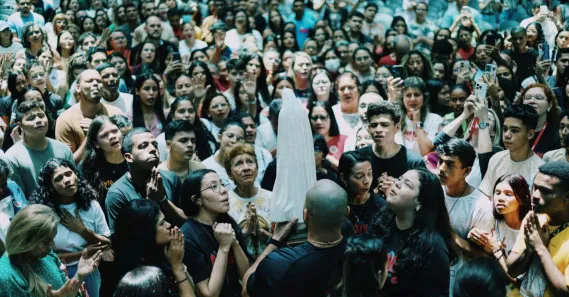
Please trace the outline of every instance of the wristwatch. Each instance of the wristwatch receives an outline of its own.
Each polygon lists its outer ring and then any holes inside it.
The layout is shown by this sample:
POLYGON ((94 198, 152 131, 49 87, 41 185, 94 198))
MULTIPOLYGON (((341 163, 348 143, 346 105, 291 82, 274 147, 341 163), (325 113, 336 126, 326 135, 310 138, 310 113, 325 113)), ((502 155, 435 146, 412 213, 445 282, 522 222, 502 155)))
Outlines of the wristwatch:
POLYGON ((416 125, 417 128, 423 129, 424 126, 422 122, 417 122, 416 125))
POLYGON ((478 128, 480 129, 484 129, 488 127, 489 125, 489 123, 488 122, 484 122, 480 121, 478 124, 478 128))

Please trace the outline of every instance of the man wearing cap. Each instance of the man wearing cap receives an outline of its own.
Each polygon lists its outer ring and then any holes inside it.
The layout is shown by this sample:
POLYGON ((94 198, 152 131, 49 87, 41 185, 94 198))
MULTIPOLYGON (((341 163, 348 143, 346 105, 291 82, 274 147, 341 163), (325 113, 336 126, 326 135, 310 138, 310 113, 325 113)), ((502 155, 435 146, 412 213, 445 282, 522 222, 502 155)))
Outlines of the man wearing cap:
POLYGON ((226 35, 227 27, 224 22, 220 21, 216 21, 210 28, 213 38, 214 42, 211 46, 214 50, 213 54, 210 61, 211 62, 216 64, 220 60, 229 60, 232 54, 232 50, 226 45, 225 40, 226 35))
POLYGON ((34 23, 42 27, 42 29, 45 24, 45 20, 42 16, 32 11, 33 5, 31 0, 18 0, 17 5, 18 11, 13 13, 8 19, 7 22, 9 25, 13 35, 20 40, 21 40, 24 28, 26 24, 30 23, 34 23))
POLYGON ((7 22, 3 21, 0 20, 0 54, 12 53, 15 54, 21 49, 23 49, 23 48, 22 44, 13 40, 13 36, 10 30, 10 27, 7 22))

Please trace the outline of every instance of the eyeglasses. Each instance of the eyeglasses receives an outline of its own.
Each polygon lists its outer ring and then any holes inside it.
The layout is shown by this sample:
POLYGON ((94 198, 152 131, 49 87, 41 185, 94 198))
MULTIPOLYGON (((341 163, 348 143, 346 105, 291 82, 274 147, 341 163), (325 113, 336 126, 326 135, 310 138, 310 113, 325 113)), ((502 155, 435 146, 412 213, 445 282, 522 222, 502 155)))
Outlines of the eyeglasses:
POLYGON ((317 120, 324 121, 326 120, 330 117, 327 115, 314 115, 316 116, 311 116, 310 119, 315 122, 319 121, 317 120))
POLYGON ((224 188, 225 190, 226 186, 225 184, 219 183, 220 184, 215 184, 209 187, 205 188, 201 190, 200 189, 200 193, 209 189, 210 189, 215 193, 220 193, 221 189, 224 188))

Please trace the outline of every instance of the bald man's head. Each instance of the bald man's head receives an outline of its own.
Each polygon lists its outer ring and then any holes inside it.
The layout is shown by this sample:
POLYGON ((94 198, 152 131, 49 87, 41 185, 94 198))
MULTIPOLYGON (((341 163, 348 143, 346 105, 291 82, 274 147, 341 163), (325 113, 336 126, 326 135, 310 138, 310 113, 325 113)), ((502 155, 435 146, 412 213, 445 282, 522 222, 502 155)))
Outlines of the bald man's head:
POLYGON ((410 38, 408 36, 400 34, 395 37, 393 43, 394 41, 394 49, 395 53, 398 58, 402 57, 410 51, 412 46, 410 38))
POLYGON ((346 191, 333 181, 327 180, 318 180, 314 186, 309 189, 306 195, 305 209, 307 216, 305 219, 309 225, 313 227, 316 231, 329 232, 341 228, 347 214, 347 201, 348 197, 346 191))

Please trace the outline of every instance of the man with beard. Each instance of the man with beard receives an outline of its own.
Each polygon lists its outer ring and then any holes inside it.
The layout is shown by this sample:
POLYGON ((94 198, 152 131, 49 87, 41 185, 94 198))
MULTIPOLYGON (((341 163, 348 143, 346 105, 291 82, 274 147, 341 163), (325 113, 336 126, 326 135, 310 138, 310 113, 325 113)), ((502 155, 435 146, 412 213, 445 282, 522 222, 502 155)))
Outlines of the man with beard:
MULTIPOLYGON (((160 36, 161 39, 166 41, 177 40, 176 36, 174 34, 173 29, 167 19, 163 20, 156 15, 156 9, 154 6, 154 2, 150 1, 149 3, 148 1, 142 4, 143 8, 141 12, 143 20, 147 20, 152 16, 156 16, 159 20, 160 18, 162 30, 160 36)), ((148 31, 144 22, 135 29, 134 34, 134 38, 131 46, 134 47, 139 44, 143 42, 148 36, 148 31)))
POLYGON ((373 42, 370 37, 363 34, 362 31, 363 22, 365 18, 363 14, 359 12, 355 11, 350 15, 348 25, 350 30, 349 31, 348 36, 350 40, 348 41, 357 42, 361 45, 369 44, 373 46, 373 42))
POLYGON ((159 162, 159 154, 156 140, 151 132, 145 128, 137 127, 123 137, 122 152, 129 167, 129 171, 119 179, 110 187, 105 201, 108 221, 112 233, 114 233, 114 223, 120 211, 129 201, 139 199, 150 199, 158 203, 167 221, 177 226, 181 226, 187 219, 182 210, 177 207, 174 202, 180 194, 181 184, 178 176, 174 173, 157 169, 159 162))
POLYGON ((101 77, 102 82, 101 95, 102 97, 101 102, 108 105, 111 105, 118 108, 125 114, 130 114, 132 107, 133 97, 131 94, 119 92, 119 84, 120 80, 119 76, 118 71, 115 66, 109 63, 105 63, 98 66, 97 69, 101 77))
POLYGON ((10 26, 11 31, 14 37, 19 39, 17 41, 21 40, 24 29, 26 24, 33 23, 42 27, 46 24, 43 16, 36 13, 32 11, 33 5, 30 0, 18 0, 17 3, 18 11, 13 13, 8 19, 7 21, 10 26))
POLYGON ((515 61, 517 65, 517 69, 516 76, 518 78, 518 82, 521 83, 525 79, 534 75, 535 73, 535 69, 536 61, 538 57, 538 53, 535 49, 527 47, 527 37, 525 29, 521 27, 517 27, 511 30, 511 38, 513 46, 513 49, 504 51, 504 53, 511 57, 515 61))
POLYGON ((57 118, 55 131, 56 139, 68 145, 73 153, 75 161, 79 162, 82 158, 85 145, 86 134, 89 128, 91 122, 96 116, 103 115, 110 116, 123 113, 119 108, 101 103, 102 96, 101 87, 101 77, 97 71, 92 69, 87 69, 82 72, 77 79, 77 84, 74 91, 79 102, 68 109, 57 118))
MULTIPOLYGON (((174 44, 168 41, 161 39, 163 28, 162 22, 160 18, 156 16, 150 16, 146 21, 144 29, 147 34, 146 40, 152 42, 156 46, 155 57, 159 60, 158 64, 160 69, 155 69, 155 73, 163 73, 165 66, 165 60, 168 54, 168 47, 171 51, 177 48, 174 44)), ((130 65, 136 65, 136 60, 139 56, 142 49, 142 43, 132 48, 130 58, 130 65)), ((139 42, 143 42, 142 38, 139 42)))

